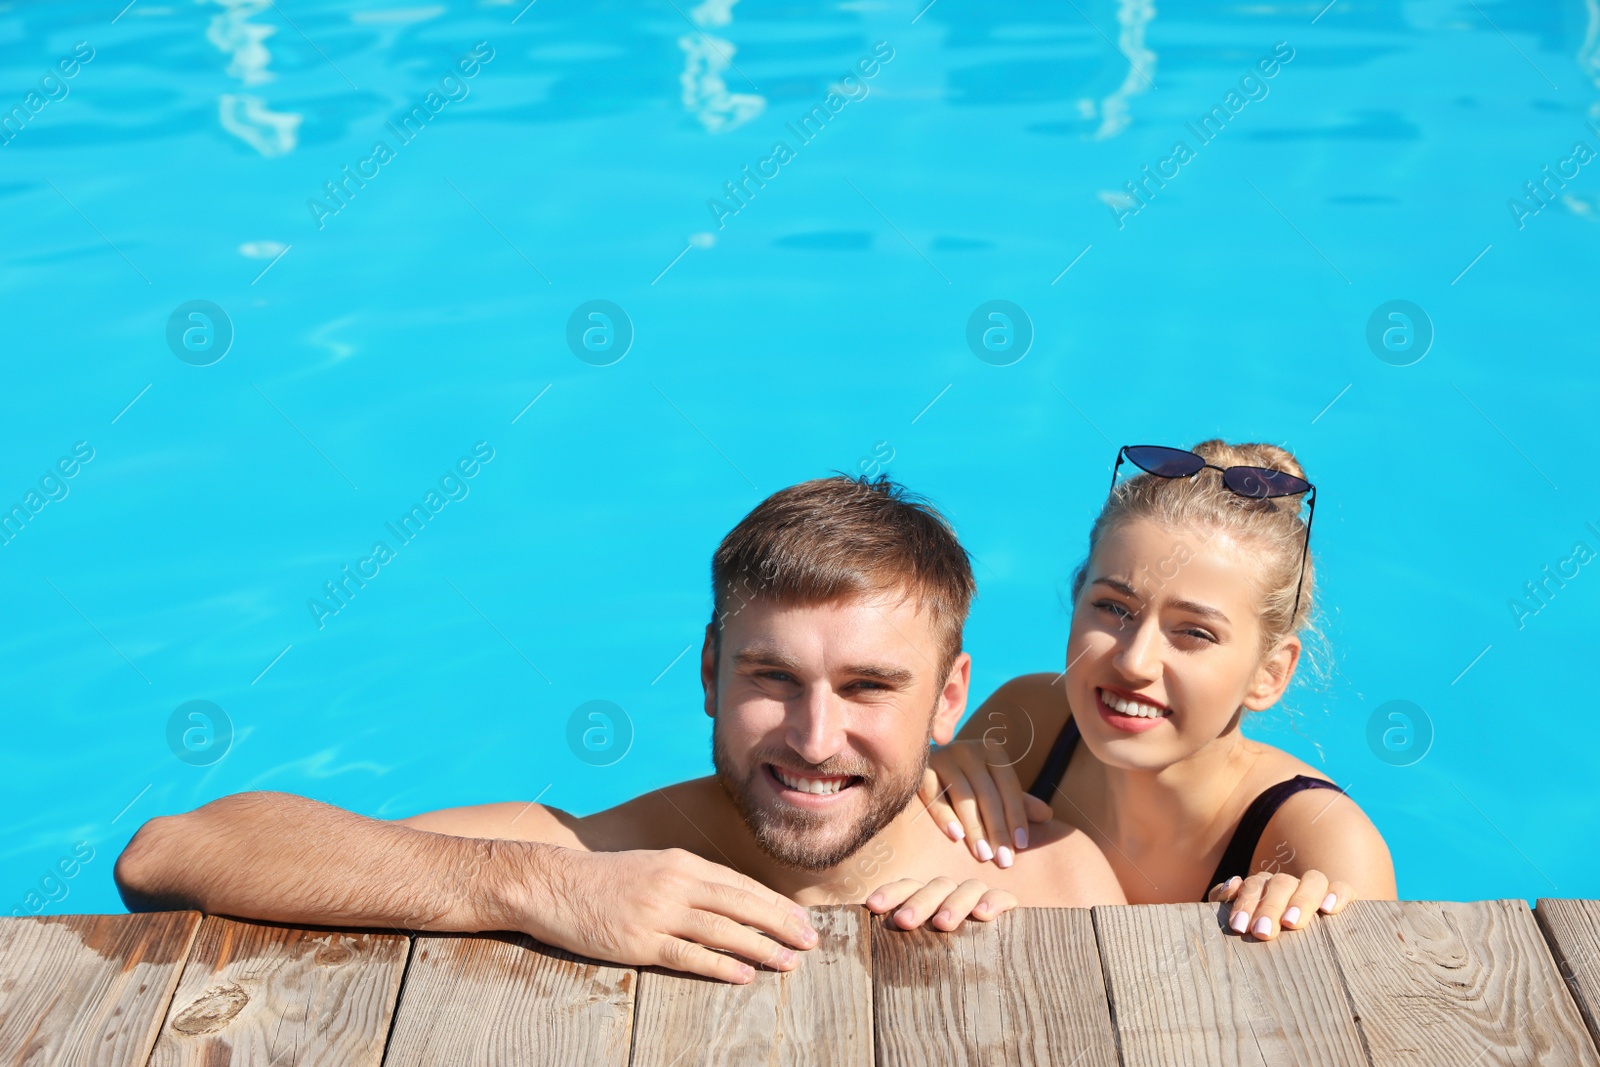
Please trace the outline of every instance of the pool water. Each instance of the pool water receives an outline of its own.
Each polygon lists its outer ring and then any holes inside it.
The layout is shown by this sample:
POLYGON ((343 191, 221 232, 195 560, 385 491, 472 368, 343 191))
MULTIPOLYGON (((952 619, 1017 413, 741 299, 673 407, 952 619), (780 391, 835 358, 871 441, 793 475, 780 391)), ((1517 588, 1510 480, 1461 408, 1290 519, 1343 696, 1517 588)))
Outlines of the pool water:
POLYGON ((1593 771, 1600 747, 1584 709, 1600 594, 1595 291, 1600 205, 1600 153, 1600 7, 1597 1, 1191 4, 855 0, 843 3, 370 3, 78 1, 0 5, 3 387, 0 498, 12 518, 0 551, 6 729, 0 885, 11 913, 117 910, 113 858, 142 821, 243 789, 292 790, 378 817, 520 797, 587 812, 711 768, 695 658, 709 609, 708 558, 720 536, 767 492, 829 471, 887 471, 945 508, 976 558, 981 591, 968 632, 976 691, 1063 663, 1066 588, 1119 445, 1225 437, 1287 443, 1315 481, 1329 677, 1249 725, 1346 784, 1389 838, 1404 896, 1452 899, 1600 895, 1593 771))

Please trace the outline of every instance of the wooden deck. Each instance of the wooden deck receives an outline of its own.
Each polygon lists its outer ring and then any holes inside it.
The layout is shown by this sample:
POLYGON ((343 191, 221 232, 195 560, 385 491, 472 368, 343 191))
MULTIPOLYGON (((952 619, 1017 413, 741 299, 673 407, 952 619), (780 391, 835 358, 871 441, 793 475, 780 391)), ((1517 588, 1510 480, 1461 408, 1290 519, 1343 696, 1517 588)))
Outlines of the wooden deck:
POLYGON ((746 988, 581 960, 515 935, 457 936, 294 928, 178 913, 0 919, 0 1063, 108 1067, 250 1064, 290 1067, 566 1064, 647 1067, 757 1063, 779 1065, 1059 1064, 1063 1067, 1169 1067, 1180 1064, 1483 1067, 1505 1064, 1600 1065, 1595 1043, 1600 991, 1600 901, 1544 900, 1531 912, 1523 901, 1357 903, 1340 916, 1267 945, 1222 934, 1216 906, 1186 905, 1023 910, 954 935, 895 931, 857 907, 813 910, 822 941, 791 974, 763 973, 746 988))

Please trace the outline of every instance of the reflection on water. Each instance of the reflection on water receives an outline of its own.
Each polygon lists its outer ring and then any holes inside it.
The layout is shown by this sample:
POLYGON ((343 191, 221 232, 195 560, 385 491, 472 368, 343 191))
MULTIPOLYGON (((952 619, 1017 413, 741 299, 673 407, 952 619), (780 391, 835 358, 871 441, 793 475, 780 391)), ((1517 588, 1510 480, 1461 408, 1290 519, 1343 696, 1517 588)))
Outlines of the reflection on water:
MULTIPOLYGON (((253 22, 250 18, 272 6, 269 0, 211 0, 226 9, 213 17, 206 33, 207 39, 220 50, 232 58, 226 72, 249 87, 273 81, 275 76, 268 68, 271 56, 266 46, 267 39, 276 33, 276 27, 253 22)), ((302 116, 297 113, 272 111, 261 97, 247 93, 224 93, 219 95, 219 120, 223 128, 268 157, 283 155, 295 149, 302 116)))
POLYGON ((735 47, 731 42, 704 32, 704 27, 724 27, 732 23, 732 9, 739 0, 706 0, 689 12, 691 19, 702 28, 700 32, 682 35, 677 42, 685 54, 685 67, 680 77, 683 106, 712 133, 729 132, 762 114, 767 100, 761 95, 730 92, 721 75, 732 65, 735 47))
MULTIPOLYGON (((1096 140, 1104 140, 1115 136, 1128 126, 1132 119, 1128 99, 1153 87, 1156 70, 1157 55, 1145 45, 1146 28, 1154 19, 1156 13, 1152 0, 1120 0, 1116 17, 1120 27, 1118 46, 1129 62, 1129 70, 1121 85, 1101 102, 1099 109, 1101 124, 1092 136, 1096 140)), ((1079 103, 1086 119, 1094 117, 1094 103, 1086 98, 1079 103)))

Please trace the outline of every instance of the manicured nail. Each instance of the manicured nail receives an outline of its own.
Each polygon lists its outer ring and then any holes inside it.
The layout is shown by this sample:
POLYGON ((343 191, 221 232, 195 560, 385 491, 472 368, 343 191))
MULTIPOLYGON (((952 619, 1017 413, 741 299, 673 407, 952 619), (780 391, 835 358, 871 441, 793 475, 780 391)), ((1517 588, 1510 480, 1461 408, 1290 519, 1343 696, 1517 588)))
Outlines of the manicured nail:
POLYGON ((1013 862, 1013 853, 1011 849, 1005 845, 1001 845, 998 849, 995 863, 1001 868, 1009 868, 1013 862))
POLYGON ((1241 911, 1233 914, 1230 921, 1230 927, 1234 932, 1242 934, 1246 931, 1249 921, 1249 915, 1245 912, 1241 911))
POLYGON ((1024 827, 1020 827, 1015 830, 1013 835, 1016 848, 1020 850, 1027 848, 1028 844, 1028 830, 1024 827))
POLYGON ((959 821, 952 821, 946 827, 947 833, 952 839, 958 842, 965 839, 965 832, 959 821))
POLYGON ((1270 919, 1266 917, 1259 918, 1253 927, 1252 932, 1257 937, 1264 938, 1270 935, 1272 931, 1272 923, 1270 919))
POLYGON ((1321 905, 1322 912, 1330 912, 1335 906, 1337 902, 1337 896, 1333 893, 1329 893, 1324 899, 1321 905))
POLYGON ((988 842, 984 839, 979 839, 976 844, 975 849, 975 854, 980 861, 986 862, 992 859, 994 854, 988 842))
POLYGON ((1282 921, 1285 926, 1291 926, 1298 923, 1301 915, 1300 909, 1296 906, 1292 906, 1283 913, 1282 921))
POLYGON ((1232 890, 1242 883, 1240 876, 1232 876, 1225 885, 1228 890, 1232 890))

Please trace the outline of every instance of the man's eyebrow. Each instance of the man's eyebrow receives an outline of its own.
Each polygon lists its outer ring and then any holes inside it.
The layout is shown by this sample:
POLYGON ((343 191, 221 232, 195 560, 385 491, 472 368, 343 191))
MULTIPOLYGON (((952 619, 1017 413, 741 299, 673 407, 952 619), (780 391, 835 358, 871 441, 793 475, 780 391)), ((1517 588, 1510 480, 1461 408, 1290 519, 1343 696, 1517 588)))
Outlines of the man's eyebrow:
POLYGON ((845 673, 853 676, 866 678, 897 686, 909 685, 913 680, 913 673, 905 668, 876 664, 867 664, 847 667, 845 673))
POLYGON ((752 666, 768 666, 793 671, 799 668, 799 662, 773 648, 756 646, 739 650, 733 657, 738 664, 752 666))
MULTIPOLYGON (((1169 606, 1182 612, 1206 619, 1229 623, 1228 617, 1219 609, 1194 600, 1180 599, 1168 602, 1169 606)), ((1108 577, 1099 577, 1094 580, 1093 585, 1104 585, 1121 594, 1144 604, 1144 597, 1129 584, 1119 579, 1108 577)))

